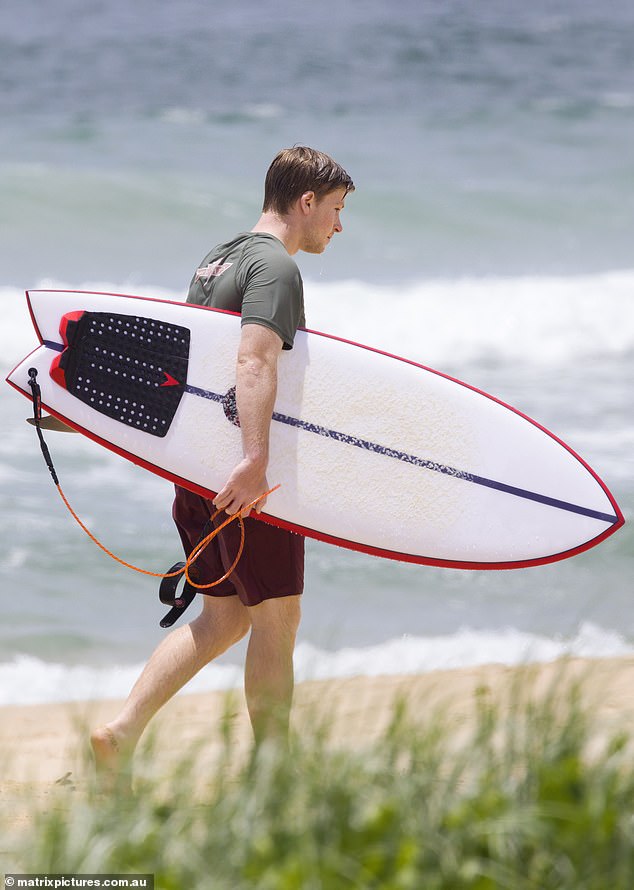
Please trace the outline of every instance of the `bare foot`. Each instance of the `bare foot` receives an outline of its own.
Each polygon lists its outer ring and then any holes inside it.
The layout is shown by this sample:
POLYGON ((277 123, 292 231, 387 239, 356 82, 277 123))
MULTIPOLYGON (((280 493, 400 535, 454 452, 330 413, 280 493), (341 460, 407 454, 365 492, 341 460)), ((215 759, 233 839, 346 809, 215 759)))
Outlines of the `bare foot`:
POLYGON ((105 725, 96 729, 91 733, 90 740, 95 763, 98 784, 101 790, 110 791, 117 789, 130 790, 130 773, 131 751, 126 750, 111 728, 105 725))

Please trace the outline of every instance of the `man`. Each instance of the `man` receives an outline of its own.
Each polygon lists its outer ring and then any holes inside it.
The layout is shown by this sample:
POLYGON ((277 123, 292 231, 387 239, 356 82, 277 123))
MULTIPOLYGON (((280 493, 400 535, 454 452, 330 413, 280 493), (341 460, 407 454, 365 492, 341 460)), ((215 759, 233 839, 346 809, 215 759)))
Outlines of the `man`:
MULTIPOLYGON (((348 173, 327 155, 304 146, 280 151, 267 172, 262 214, 253 229, 210 251, 193 277, 188 297, 190 302, 241 312, 241 335, 236 364, 236 406, 241 430, 243 455, 212 503, 177 486, 173 515, 186 552, 190 553, 216 509, 232 514, 242 511, 269 488, 266 473, 269 457, 269 430, 276 394, 278 360, 283 349, 291 349, 297 328, 304 325, 303 282, 293 256, 299 251, 322 254, 335 233, 342 232, 340 214, 354 185, 348 173)), ((156 648, 117 718, 92 732, 91 741, 98 771, 113 775, 127 762, 151 717, 205 665, 250 632, 245 668, 245 693, 256 744, 268 738, 283 740, 287 736, 293 688, 293 653, 299 620, 304 570, 304 538, 251 517, 246 519, 246 547, 230 578, 208 591, 200 615, 189 624, 171 632, 156 648)), ((238 522, 232 523, 212 541, 195 564, 200 584, 221 578, 230 566, 237 549, 238 522)), ((260 512, 266 500, 261 500, 254 509, 260 512)))

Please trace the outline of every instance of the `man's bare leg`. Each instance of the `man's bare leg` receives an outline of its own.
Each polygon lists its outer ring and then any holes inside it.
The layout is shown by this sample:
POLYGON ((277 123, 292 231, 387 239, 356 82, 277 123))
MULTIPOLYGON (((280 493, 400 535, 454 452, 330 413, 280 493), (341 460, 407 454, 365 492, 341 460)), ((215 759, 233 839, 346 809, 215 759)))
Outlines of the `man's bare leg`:
POLYGON ((242 638, 248 631, 250 624, 248 610, 236 596, 218 598, 204 596, 201 614, 190 623, 174 630, 157 646, 131 691, 119 715, 107 724, 96 729, 91 735, 91 743, 98 773, 116 774, 130 758, 145 728, 155 713, 204 666, 242 638))
POLYGON ((267 739, 287 740, 294 685, 293 657, 296 635, 301 615, 300 596, 287 596, 268 600, 249 609, 252 628, 246 657, 245 674, 245 694, 256 745, 267 739))

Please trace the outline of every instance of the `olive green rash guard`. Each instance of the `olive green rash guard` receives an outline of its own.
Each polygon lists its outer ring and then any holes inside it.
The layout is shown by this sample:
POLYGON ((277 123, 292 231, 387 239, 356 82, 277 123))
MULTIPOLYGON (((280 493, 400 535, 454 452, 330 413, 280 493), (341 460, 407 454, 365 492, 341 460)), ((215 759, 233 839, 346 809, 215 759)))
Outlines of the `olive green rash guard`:
POLYGON ((231 241, 217 246, 204 258, 191 281, 187 301, 195 304, 241 313, 242 324, 255 323, 271 329, 283 340, 283 349, 291 349, 297 329, 305 326, 303 282, 297 265, 279 239, 267 233, 246 232, 238 235, 231 241))

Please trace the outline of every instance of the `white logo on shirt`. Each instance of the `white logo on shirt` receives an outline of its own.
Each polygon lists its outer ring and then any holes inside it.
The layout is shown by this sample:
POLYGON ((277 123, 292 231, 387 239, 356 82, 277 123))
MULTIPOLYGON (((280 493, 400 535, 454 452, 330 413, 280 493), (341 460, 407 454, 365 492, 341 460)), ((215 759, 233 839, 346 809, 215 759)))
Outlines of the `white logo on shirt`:
POLYGON ((232 262, 224 263, 220 260, 214 263, 210 263, 205 267, 198 268, 195 275, 195 281, 204 280, 206 284, 212 277, 218 277, 234 264, 232 262))

